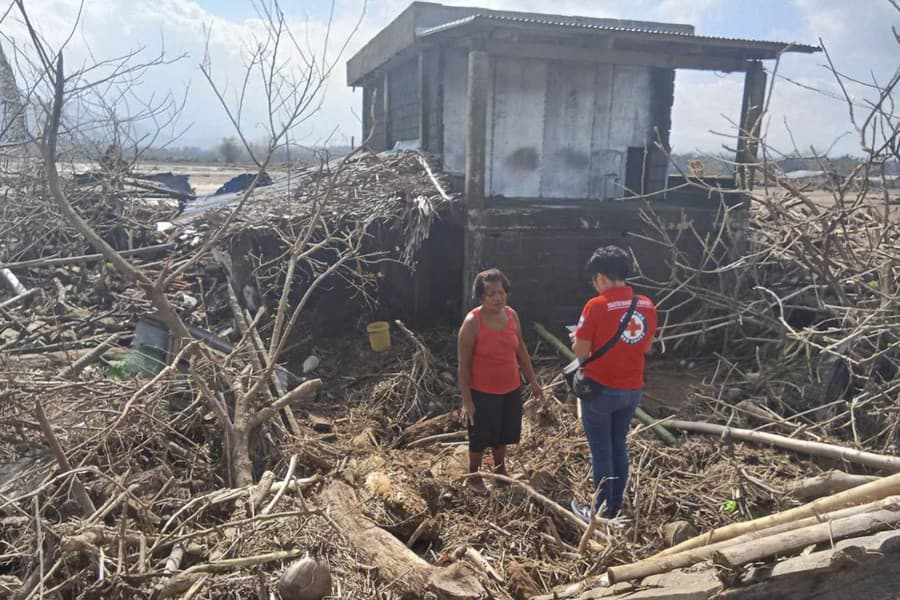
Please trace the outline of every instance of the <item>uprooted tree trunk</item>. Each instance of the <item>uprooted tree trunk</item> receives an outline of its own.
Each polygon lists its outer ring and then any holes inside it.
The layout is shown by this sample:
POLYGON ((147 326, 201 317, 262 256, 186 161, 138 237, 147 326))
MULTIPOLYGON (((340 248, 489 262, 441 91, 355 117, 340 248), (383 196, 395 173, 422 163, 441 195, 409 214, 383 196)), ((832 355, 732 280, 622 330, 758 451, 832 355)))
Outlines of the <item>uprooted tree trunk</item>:
POLYGON ((460 562, 448 567, 436 567, 428 563, 410 550, 396 538, 379 527, 360 512, 358 499, 352 487, 340 481, 334 481, 321 492, 321 500, 332 509, 336 521, 340 523, 352 546, 365 562, 377 567, 380 579, 390 584, 400 596, 408 598, 422 598, 427 590, 434 593, 438 598, 460 600, 481 598, 486 596, 486 592, 477 579, 460 562))

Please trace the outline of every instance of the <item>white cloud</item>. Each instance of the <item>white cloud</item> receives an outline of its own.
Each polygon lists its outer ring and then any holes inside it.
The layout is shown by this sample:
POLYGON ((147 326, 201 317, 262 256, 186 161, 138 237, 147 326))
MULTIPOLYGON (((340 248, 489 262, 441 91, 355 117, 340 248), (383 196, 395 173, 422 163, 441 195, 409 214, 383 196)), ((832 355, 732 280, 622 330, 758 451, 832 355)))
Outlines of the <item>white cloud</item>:
MULTIPOLYGON (((244 63, 241 52, 259 27, 254 21, 229 21, 188 0, 109 0, 86 3, 82 22, 68 49, 67 65, 75 66, 88 59, 87 47, 98 57, 116 56, 143 44, 152 53, 163 40, 170 55, 187 54, 187 59, 149 74, 140 84, 145 94, 190 85, 190 95, 183 119, 195 123, 185 140, 210 144, 233 131, 206 82, 200 76, 198 65, 204 51, 205 31, 210 28, 210 50, 217 81, 228 85, 230 101, 241 79, 244 63)), ((863 10, 843 0, 793 0, 799 21, 772 23, 770 38, 813 42, 822 36, 839 68, 857 77, 867 77, 870 69, 884 80, 897 69, 897 49, 889 24, 899 19, 887 2, 873 2, 863 10)), ((676 102, 673 117, 673 142, 678 150, 716 151, 727 141, 709 131, 729 132, 740 108, 742 77, 680 71, 676 77, 676 102)), ((311 144, 337 131, 334 141, 344 141, 360 134, 361 96, 346 87, 344 62, 408 5, 408 0, 370 0, 364 21, 329 80, 322 110, 296 132, 295 137, 311 144)), ((799 146, 824 148, 849 128, 846 107, 840 102, 779 79, 775 87, 767 128, 773 144, 788 150, 792 144, 783 123, 786 118, 799 146)), ((556 0, 551 11, 563 14, 641 19, 695 24, 704 34, 715 35, 717 31, 703 27, 706 20, 727 18, 729 3, 719 0, 636 0, 627 4, 616 0, 556 0)), ((34 20, 52 43, 58 43, 67 33, 77 11, 79 0, 44 0, 29 6, 34 20)), ((831 76, 821 67, 823 56, 794 55, 784 59, 780 72, 792 79, 833 94, 838 91, 831 76)), ((446 4, 547 13, 547 0, 445 0, 446 4)), ((339 0, 331 40, 341 40, 350 34, 360 14, 362 0, 339 0)), ((326 24, 316 20, 291 24, 300 38, 320 46, 326 24)), ((249 124, 260 123, 265 113, 261 91, 254 85, 245 111, 249 124)), ((21 28, 8 18, 2 31, 21 42, 21 28)), ((853 152, 859 145, 849 137, 836 146, 839 152, 853 152)), ((858 86, 851 86, 854 95, 864 94, 858 86)))

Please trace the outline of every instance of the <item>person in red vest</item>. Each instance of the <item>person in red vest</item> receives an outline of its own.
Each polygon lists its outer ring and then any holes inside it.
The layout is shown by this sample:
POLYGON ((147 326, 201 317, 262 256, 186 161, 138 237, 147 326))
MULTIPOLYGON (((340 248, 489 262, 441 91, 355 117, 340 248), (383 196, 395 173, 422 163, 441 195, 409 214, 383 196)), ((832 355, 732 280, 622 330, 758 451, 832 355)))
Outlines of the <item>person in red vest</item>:
MULTIPOLYGON (((458 334, 458 377, 462 400, 460 422, 468 428, 470 474, 479 472, 485 449, 490 448, 496 474, 507 475, 505 462, 507 445, 519 443, 521 432, 522 408, 521 369, 530 385, 532 394, 540 402, 544 402, 544 393, 533 368, 528 351, 522 336, 522 329, 518 315, 507 303, 511 282, 499 269, 488 269, 478 274, 473 281, 472 296, 481 304, 466 315, 458 334)), ((477 494, 485 496, 489 493, 481 476, 467 478, 468 489, 477 494)))
MULTIPOLYGON (((598 358, 586 364, 584 373, 594 391, 591 397, 581 397, 582 421, 591 452, 594 489, 601 488, 594 509, 598 512, 605 502, 604 518, 615 518, 620 512, 628 478, 629 462, 626 439, 630 424, 640 401, 644 384, 645 355, 649 352, 657 326, 657 313, 653 302, 645 296, 637 294, 637 300, 631 317, 613 346, 598 358)), ((631 307, 635 292, 625 282, 631 271, 631 256, 618 246, 606 246, 597 249, 589 259, 586 268, 597 295, 588 301, 584 307, 577 327, 573 334, 573 351, 579 359, 585 359, 615 336, 631 307)), ((587 522, 591 514, 591 506, 572 500, 572 511, 587 522)))

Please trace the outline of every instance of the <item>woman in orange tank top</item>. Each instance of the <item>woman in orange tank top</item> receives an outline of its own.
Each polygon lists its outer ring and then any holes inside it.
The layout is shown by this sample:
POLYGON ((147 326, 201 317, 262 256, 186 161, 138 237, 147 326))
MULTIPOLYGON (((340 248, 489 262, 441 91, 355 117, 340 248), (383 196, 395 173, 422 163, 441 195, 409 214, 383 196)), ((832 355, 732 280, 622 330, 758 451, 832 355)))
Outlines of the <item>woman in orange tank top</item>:
MULTIPOLYGON (((521 432, 522 402, 520 367, 530 384, 532 393, 541 403, 544 399, 543 391, 534 371, 521 332, 521 325, 517 314, 507 303, 510 285, 507 277, 497 269, 489 269, 478 274, 473 283, 473 297, 481 304, 468 313, 459 331, 458 342, 459 384, 462 397, 461 423, 468 427, 469 445, 469 471, 474 474, 479 470, 485 449, 490 447, 496 474, 508 475, 505 467, 506 445, 519 442, 521 432)), ((467 479, 469 490, 482 495, 489 493, 480 475, 467 479)))

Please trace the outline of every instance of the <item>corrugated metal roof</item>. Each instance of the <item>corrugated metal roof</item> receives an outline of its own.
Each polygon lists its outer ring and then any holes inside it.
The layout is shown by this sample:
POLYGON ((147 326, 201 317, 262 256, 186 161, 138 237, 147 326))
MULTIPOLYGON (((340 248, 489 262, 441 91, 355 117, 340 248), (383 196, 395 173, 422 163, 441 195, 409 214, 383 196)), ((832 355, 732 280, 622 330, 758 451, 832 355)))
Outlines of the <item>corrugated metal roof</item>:
POLYGON ((653 36, 669 36, 702 42, 707 41, 785 48, 789 51, 808 52, 820 51, 820 47, 792 42, 783 42, 699 35, 653 27, 607 25, 583 20, 569 20, 565 18, 551 18, 519 17, 506 14, 476 13, 476 14, 454 21, 417 31, 418 37, 424 37, 480 21, 495 21, 521 24, 623 33, 642 34, 653 36))

